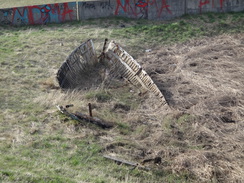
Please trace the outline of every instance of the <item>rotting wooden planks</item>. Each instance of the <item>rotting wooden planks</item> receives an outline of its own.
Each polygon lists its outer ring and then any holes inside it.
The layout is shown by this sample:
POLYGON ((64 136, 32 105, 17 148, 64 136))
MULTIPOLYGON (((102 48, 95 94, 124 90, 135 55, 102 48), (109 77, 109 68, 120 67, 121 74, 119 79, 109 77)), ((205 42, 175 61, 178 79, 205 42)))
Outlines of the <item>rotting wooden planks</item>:
MULTIPOLYGON (((138 86, 139 83, 142 87, 151 92, 154 93, 155 96, 159 98, 162 104, 164 105, 167 103, 162 93, 158 88, 151 78, 146 72, 146 71, 142 69, 140 65, 134 60, 132 56, 131 56, 117 44, 113 41, 109 43, 109 44, 105 54, 106 54, 106 58, 110 60, 111 61, 110 63, 111 67, 115 68, 115 70, 119 66, 115 67, 114 65, 123 65, 123 66, 118 72, 118 74, 120 74, 125 78, 129 80, 133 85, 138 86)), ((114 71, 112 72, 117 72, 115 71, 114 71)))
POLYGON ((109 74, 114 77, 121 77, 126 79, 135 86, 143 88, 148 91, 154 94, 159 100, 162 106, 163 105, 167 104, 166 100, 162 93, 157 86, 153 81, 149 75, 142 68, 133 57, 126 52, 126 51, 113 41, 110 42, 106 49, 107 42, 108 40, 106 38, 103 48, 102 54, 98 58, 91 39, 83 43, 77 48, 73 51, 63 64, 59 70, 57 74, 57 78, 59 82, 60 87, 68 89, 81 88, 80 84, 85 87, 92 86, 94 82, 99 83, 104 81, 105 77, 102 77, 106 74, 100 74, 99 75, 100 71, 105 72, 109 71, 109 74), (91 79, 94 78, 94 80, 91 79))

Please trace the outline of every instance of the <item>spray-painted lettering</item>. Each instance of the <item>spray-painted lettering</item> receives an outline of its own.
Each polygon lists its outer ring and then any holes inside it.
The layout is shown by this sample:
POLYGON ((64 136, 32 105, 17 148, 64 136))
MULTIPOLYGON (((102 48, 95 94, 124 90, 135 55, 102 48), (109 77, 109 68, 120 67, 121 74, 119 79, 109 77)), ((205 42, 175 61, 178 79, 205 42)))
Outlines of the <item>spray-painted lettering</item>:
POLYGON ((144 0, 140 0, 135 4, 138 8, 139 7, 143 8, 148 7, 148 2, 147 2, 144 0))
POLYGON ((203 0, 205 1, 201 0, 200 0, 199 5, 200 14, 202 11, 202 7, 205 5, 209 4, 211 2, 208 0, 203 0))
POLYGON ((171 7, 167 4, 166 0, 162 0, 162 5, 159 11, 158 12, 158 16, 160 17, 164 9, 166 9, 169 14, 172 14, 171 10, 169 8, 171 7))
POLYGON ((59 3, 61 4, 55 3, 57 4, 50 4, 35 6, 30 6, 17 8, 13 8, 7 11, 2 9, 4 16, 3 20, 1 20, 1 23, 7 24, 18 25, 28 25, 41 24, 45 24, 53 22, 54 23, 58 23, 77 19, 75 13, 73 9, 76 7, 75 3, 59 3))
POLYGON ((0 20, 0 24, 7 25, 11 24, 11 22, 9 18, 11 16, 12 12, 12 10, 10 9, 3 9, 5 10, 0 10, 0 13, 4 14, 3 15, 0 20))
POLYGON ((223 9, 223 4, 224 0, 220 0, 220 8, 223 9))
POLYGON ((111 5, 110 0, 106 2, 100 2, 100 7, 103 9, 113 9, 113 7, 111 5))
POLYGON ((96 7, 93 3, 91 3, 83 2, 82 4, 82 8, 83 7, 87 9, 94 9, 95 11, 96 7))
MULTIPOLYGON (((212 1, 212 8, 216 8, 215 7, 214 3, 215 4, 214 0, 213 0, 209 1, 211 0, 201 0, 199 2, 199 9, 201 14, 202 10, 202 9, 205 5, 210 4, 211 1, 212 1)), ((224 0, 219 0, 219 4, 221 11, 223 8, 223 6, 224 0)))
POLYGON ((144 19, 148 18, 148 2, 147 2, 144 0, 140 0, 134 5, 138 7, 139 7, 140 12, 141 16, 140 18, 146 18, 144 19))
POLYGON ((135 18, 142 17, 147 18, 148 10, 148 6, 155 7, 154 9, 156 9, 158 18, 160 18, 164 9, 168 12, 166 13, 172 14, 172 12, 170 9, 170 5, 168 5, 166 0, 139 0, 135 1, 131 0, 117 0, 117 5, 115 11, 115 15, 122 15, 126 14, 132 17, 137 17, 135 18))

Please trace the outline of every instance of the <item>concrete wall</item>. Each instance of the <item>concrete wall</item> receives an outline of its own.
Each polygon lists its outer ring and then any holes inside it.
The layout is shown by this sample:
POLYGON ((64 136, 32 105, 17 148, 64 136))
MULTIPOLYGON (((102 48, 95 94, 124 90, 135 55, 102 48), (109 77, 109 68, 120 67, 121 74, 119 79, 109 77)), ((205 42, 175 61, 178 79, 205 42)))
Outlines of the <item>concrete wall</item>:
POLYGON ((100 18, 104 17, 113 16, 114 8, 110 2, 109 0, 107 1, 96 1, 82 2, 78 2, 78 6, 79 18, 80 20, 92 18, 100 18))
POLYGON ((0 24, 22 25, 34 25, 38 24, 57 23, 61 23, 63 22, 77 20, 77 17, 76 2, 71 2, 69 3, 62 3, 50 4, 31 6, 22 7, 6 9, 0 9, 0 24))
POLYGON ((187 0, 187 11, 186 13, 192 14, 192 13, 196 14, 194 13, 212 12, 228 12, 232 11, 234 12, 243 11, 244 9, 244 1, 242 0, 197 0, 199 1, 193 0, 187 0))
POLYGON ((22 7, 6 9, 0 9, 0 25, 6 24, 17 25, 30 25, 52 23, 61 23, 66 21, 70 21, 104 17, 114 16, 118 16, 134 18, 155 19, 172 19, 180 16, 184 14, 197 14, 207 12, 217 12, 244 11, 244 0, 96 0, 98 1, 77 2, 61 3, 22 7))
POLYGON ((185 13, 186 3, 185 5, 185 0, 156 0, 158 1, 153 1, 153 3, 149 4, 148 12, 149 16, 148 18, 151 19, 170 19, 181 16, 185 13))

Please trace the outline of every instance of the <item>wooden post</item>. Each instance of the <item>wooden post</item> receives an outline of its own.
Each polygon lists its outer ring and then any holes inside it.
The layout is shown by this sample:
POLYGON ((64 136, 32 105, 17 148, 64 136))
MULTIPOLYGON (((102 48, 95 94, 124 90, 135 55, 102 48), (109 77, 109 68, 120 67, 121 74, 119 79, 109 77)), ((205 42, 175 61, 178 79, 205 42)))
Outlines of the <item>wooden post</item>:
POLYGON ((79 21, 80 20, 79 13, 79 4, 78 0, 76 0, 76 7, 77 11, 76 9, 77 15, 77 20, 79 21))
POLYGON ((92 116, 92 110, 91 103, 88 104, 89 110, 89 114, 91 118, 92 116))

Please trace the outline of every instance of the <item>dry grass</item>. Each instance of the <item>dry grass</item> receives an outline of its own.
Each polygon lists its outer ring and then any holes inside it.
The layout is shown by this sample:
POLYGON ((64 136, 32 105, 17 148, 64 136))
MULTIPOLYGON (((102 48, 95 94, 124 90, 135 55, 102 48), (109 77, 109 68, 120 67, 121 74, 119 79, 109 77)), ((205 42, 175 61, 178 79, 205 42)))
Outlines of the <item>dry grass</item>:
POLYGON ((185 118, 181 123, 175 121, 176 130, 183 132, 181 139, 187 139, 186 144, 191 146, 195 144, 201 148, 196 151, 189 151, 177 155, 174 159, 173 169, 176 171, 181 170, 187 170, 204 182, 211 180, 214 181, 244 181, 240 176, 244 173, 243 166, 243 159, 233 160, 240 156, 243 151, 244 144, 239 140, 244 138, 243 133, 244 96, 242 90, 244 81, 243 72, 244 74, 243 61, 244 55, 243 34, 239 34, 232 36, 224 34, 224 35, 216 37, 197 40, 192 40, 186 43, 163 48, 157 51, 150 53, 146 58, 151 60, 151 63, 142 62, 146 70, 150 71, 154 80, 164 92, 171 107, 186 114, 193 116, 192 120, 185 118), (175 66, 172 71, 171 65, 175 66), (194 140, 189 143, 189 139, 194 140), (189 121, 192 126, 189 126, 189 121))
MULTIPOLYGON (((172 39, 186 40, 185 35, 201 35, 218 34, 219 27, 212 27, 208 30, 207 26, 198 34, 199 29, 194 29, 200 25, 190 25, 191 20, 185 19, 186 28, 181 24, 182 20, 167 24, 158 23, 153 26, 151 22, 135 21, 124 19, 112 19, 108 20, 92 20, 73 24, 26 27, 17 28, 9 27, 0 27, 0 48, 1 52, 0 63, 0 70, 1 74, 0 83, 0 181, 5 182, 139 182, 229 182, 242 181, 243 167, 243 94, 241 90, 243 86, 243 28, 231 21, 227 22, 229 28, 225 29, 225 34, 207 37, 200 37, 176 44, 172 39), (117 40, 129 53, 135 56, 166 96, 171 108, 158 107, 156 99, 149 95, 138 96, 138 90, 128 85, 112 88, 98 89, 80 92, 76 91, 64 92, 57 88, 55 75, 62 62, 79 44, 88 39, 87 35, 94 40, 96 48, 101 48, 106 37, 117 40), (92 103, 95 116, 114 122, 115 127, 109 130, 103 130, 93 125, 82 125, 57 112, 56 105, 75 104, 70 110, 88 113, 87 106, 88 102, 92 103), (128 160, 139 162, 151 168, 152 171, 147 172, 113 163, 102 158, 102 154, 113 154, 128 160), (163 26, 169 29, 174 28, 175 32, 157 32, 163 26), (147 48, 152 48, 153 52, 145 53, 147 48), (155 162, 154 158, 161 158, 161 162, 155 162), (190 31, 182 34, 183 29, 190 31), (168 41, 172 45, 163 45, 168 41), (123 29, 120 25, 127 25, 123 29), (229 119, 235 121, 227 123, 229 119)), ((237 17, 239 22, 243 21, 242 14, 232 14, 225 16, 237 17)))

